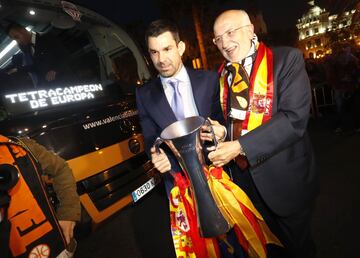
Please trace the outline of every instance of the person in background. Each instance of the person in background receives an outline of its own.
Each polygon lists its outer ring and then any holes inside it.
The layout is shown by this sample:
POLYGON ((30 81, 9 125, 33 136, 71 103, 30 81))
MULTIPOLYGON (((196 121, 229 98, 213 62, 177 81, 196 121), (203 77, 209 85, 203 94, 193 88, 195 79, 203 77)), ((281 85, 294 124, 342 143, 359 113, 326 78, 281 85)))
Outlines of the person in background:
POLYGON ((228 139, 224 142, 220 142, 214 151, 209 153, 208 158, 217 166, 229 165, 234 182, 246 192, 269 226, 273 233, 277 236, 286 249, 269 252, 269 257, 297 257, 302 258, 315 256, 315 245, 312 239, 310 225, 314 202, 318 187, 313 154, 307 131, 311 99, 310 86, 301 51, 289 47, 269 48, 257 40, 254 29, 246 12, 242 10, 229 10, 220 14, 216 19, 213 26, 214 34, 213 42, 226 60, 219 70, 220 78, 220 101, 224 116, 227 123, 228 139))
POLYGON ((22 142, 26 149, 30 150, 30 151, 40 164, 44 174, 49 177, 53 186, 57 198, 59 202, 58 206, 56 210, 59 223, 67 243, 69 244, 74 235, 74 229, 76 222, 79 222, 81 217, 81 209, 79 197, 77 193, 75 180, 71 169, 66 162, 66 161, 57 155, 49 151, 43 146, 31 139, 26 137, 18 138, 22 142))
POLYGON ((41 35, 32 31, 29 31, 21 25, 16 23, 11 23, 6 29, 7 36, 16 41, 22 53, 22 69, 28 73, 32 80, 34 87, 45 86, 51 85, 53 83, 65 82, 70 79, 71 73, 67 67, 66 62, 67 53, 62 45, 57 41, 59 40, 48 33, 41 35))
POLYGON ((346 45, 344 46, 340 46, 330 58, 327 64, 327 80, 334 92, 334 97, 336 108, 336 116, 334 126, 334 134, 341 134, 350 127, 353 130, 358 133, 360 132, 360 119, 359 112, 360 114, 359 93, 359 80, 358 82, 360 67, 360 61, 352 52, 350 46, 346 45))

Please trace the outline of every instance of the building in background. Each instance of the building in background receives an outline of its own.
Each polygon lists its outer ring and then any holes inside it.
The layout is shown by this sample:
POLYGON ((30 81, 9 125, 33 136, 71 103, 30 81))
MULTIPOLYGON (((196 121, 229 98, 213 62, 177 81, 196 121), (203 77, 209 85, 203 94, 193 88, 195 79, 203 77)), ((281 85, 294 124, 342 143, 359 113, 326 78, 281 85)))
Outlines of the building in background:
POLYGON ((298 46, 303 52, 305 58, 320 58, 327 54, 331 54, 335 45, 339 45, 339 43, 343 43, 360 44, 360 39, 359 30, 355 30, 353 25, 353 16, 359 12, 358 10, 354 9, 337 14, 330 15, 330 13, 314 4, 314 1, 309 1, 310 10, 299 19, 297 25, 299 36, 298 46))

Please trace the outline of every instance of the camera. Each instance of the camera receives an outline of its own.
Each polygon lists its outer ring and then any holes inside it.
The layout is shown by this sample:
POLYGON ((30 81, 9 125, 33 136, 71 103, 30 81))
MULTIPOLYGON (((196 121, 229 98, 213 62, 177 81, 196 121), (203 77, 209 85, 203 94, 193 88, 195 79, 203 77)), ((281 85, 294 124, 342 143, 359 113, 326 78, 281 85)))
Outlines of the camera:
POLYGON ((8 191, 14 186, 15 186, 18 181, 19 177, 18 169, 14 166, 9 164, 1 164, 0 167, 0 222, 2 222, 5 216, 3 207, 7 207, 10 199, 8 195, 8 191))
POLYGON ((16 167, 12 165, 8 164, 1 164, 0 167, 0 192, 6 192, 10 190, 18 181, 19 177, 19 173, 16 167))

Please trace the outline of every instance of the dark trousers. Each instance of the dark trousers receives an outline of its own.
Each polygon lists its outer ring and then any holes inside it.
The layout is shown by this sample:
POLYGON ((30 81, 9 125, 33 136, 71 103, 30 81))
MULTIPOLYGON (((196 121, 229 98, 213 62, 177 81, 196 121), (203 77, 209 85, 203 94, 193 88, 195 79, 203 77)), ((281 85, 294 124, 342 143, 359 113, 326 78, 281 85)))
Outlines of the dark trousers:
POLYGON ((353 92, 349 92, 341 90, 335 90, 334 95, 336 107, 336 115, 335 126, 344 129, 350 126, 350 129, 356 129, 360 128, 360 89, 353 92))
POLYGON ((246 193, 252 201, 254 205, 261 214, 269 227, 282 243, 284 245, 285 249, 272 245, 268 246, 268 258, 275 258, 291 257, 298 258, 310 258, 315 257, 316 250, 311 234, 311 218, 313 209, 313 205, 312 205, 298 212, 286 217, 279 216, 272 211, 270 209, 266 204, 260 195, 252 179, 249 170, 241 171, 236 164, 231 164, 229 170, 234 183, 240 186, 246 193))

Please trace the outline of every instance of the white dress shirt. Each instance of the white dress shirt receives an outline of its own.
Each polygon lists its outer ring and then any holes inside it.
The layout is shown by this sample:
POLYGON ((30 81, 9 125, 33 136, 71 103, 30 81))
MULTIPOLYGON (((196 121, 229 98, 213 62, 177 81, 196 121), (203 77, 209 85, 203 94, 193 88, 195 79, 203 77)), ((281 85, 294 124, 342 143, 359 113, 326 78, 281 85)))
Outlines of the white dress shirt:
POLYGON ((173 94, 173 90, 169 84, 168 83, 169 80, 173 80, 174 79, 178 80, 179 83, 178 88, 182 98, 184 110, 184 115, 185 117, 198 116, 198 112, 194 99, 191 84, 190 79, 186 70, 184 66, 183 65, 178 74, 177 74, 173 77, 168 77, 168 78, 160 76, 160 77, 165 94, 168 102, 172 103, 173 94))

